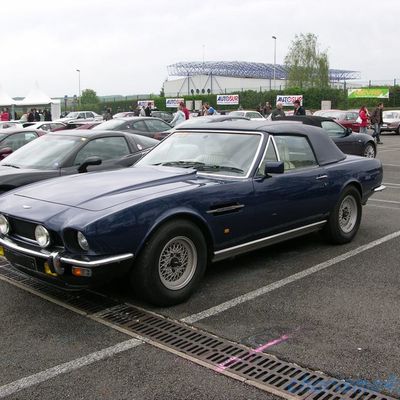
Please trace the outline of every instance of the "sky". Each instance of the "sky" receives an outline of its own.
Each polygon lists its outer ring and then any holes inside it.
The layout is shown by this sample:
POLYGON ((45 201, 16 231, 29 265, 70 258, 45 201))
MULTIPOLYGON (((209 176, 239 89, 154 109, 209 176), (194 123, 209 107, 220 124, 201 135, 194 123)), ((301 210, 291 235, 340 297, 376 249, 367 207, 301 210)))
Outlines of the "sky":
POLYGON ((0 10, 0 86, 10 97, 25 96, 36 86, 51 97, 71 96, 78 93, 80 84, 81 90, 93 88, 99 96, 159 93, 168 76, 167 65, 182 61, 238 61, 273 63, 274 47, 272 36, 276 36, 276 63, 282 63, 296 34, 309 33, 317 34, 320 50, 327 50, 331 68, 361 71, 361 80, 400 80, 400 53, 396 44, 400 34, 400 0, 335 0, 184 0, 152 0, 147 2, 134 0, 73 0, 65 1, 43 0, 21 0, 16 3, 2 2, 0 10))

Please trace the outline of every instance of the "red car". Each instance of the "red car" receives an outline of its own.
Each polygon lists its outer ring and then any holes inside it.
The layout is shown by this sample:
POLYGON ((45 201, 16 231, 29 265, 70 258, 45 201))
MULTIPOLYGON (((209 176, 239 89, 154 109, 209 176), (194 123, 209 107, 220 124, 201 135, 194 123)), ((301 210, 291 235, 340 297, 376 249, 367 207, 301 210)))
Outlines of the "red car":
POLYGON ((356 122, 358 115, 358 110, 320 110, 313 113, 313 115, 318 116, 332 118, 337 122, 343 126, 347 128, 351 128, 355 132, 359 132, 360 128, 360 124, 356 122))
POLYGON ((30 142, 38 137, 43 135, 47 133, 46 131, 35 129, 16 129, 11 128, 7 129, 0 130, 0 161, 6 157, 19 148, 30 142))

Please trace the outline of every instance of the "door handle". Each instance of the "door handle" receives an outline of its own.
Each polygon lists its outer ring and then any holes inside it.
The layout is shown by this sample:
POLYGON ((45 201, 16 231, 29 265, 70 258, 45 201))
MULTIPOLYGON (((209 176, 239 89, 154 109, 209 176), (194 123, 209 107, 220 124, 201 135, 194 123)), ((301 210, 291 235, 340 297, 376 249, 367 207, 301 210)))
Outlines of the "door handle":
POLYGON ((328 175, 324 174, 326 175, 320 175, 316 177, 316 181, 317 180, 327 179, 328 177, 328 175))

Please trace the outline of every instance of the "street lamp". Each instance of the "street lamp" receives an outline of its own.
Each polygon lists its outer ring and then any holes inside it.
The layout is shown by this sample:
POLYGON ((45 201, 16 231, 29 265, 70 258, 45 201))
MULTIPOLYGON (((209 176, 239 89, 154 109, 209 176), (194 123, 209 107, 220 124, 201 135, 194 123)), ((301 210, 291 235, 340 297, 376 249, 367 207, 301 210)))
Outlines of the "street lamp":
POLYGON ((276 82, 275 84, 276 76, 276 41, 277 37, 276 36, 272 36, 272 38, 274 41, 274 56, 273 73, 274 89, 276 88, 276 82))
POLYGON ((76 69, 76 72, 78 72, 78 85, 79 101, 81 97, 81 90, 80 75, 80 71, 81 73, 80 69, 76 69))

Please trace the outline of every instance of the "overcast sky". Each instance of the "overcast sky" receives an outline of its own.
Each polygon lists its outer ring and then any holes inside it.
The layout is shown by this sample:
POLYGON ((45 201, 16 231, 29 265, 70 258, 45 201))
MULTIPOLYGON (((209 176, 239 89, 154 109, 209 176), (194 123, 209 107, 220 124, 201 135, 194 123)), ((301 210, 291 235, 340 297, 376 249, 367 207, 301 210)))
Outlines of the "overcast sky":
POLYGON ((153 0, 147 1, 125 0, 65 0, 21 0, 17 2, 3 1, 0 10, 0 86, 12 97, 25 96, 37 83, 40 89, 51 97, 78 94, 78 73, 75 69, 80 69, 81 90, 88 88, 95 90, 98 95, 159 93, 167 74, 167 65, 182 61, 214 61, 240 61, 273 63, 274 46, 272 35, 277 37, 277 63, 282 63, 295 34, 312 32, 317 35, 321 50, 327 49, 331 68, 346 69, 360 71, 362 80, 400 80, 400 53, 396 44, 400 34, 400 0, 367 1, 355 0, 201 0, 153 0))

